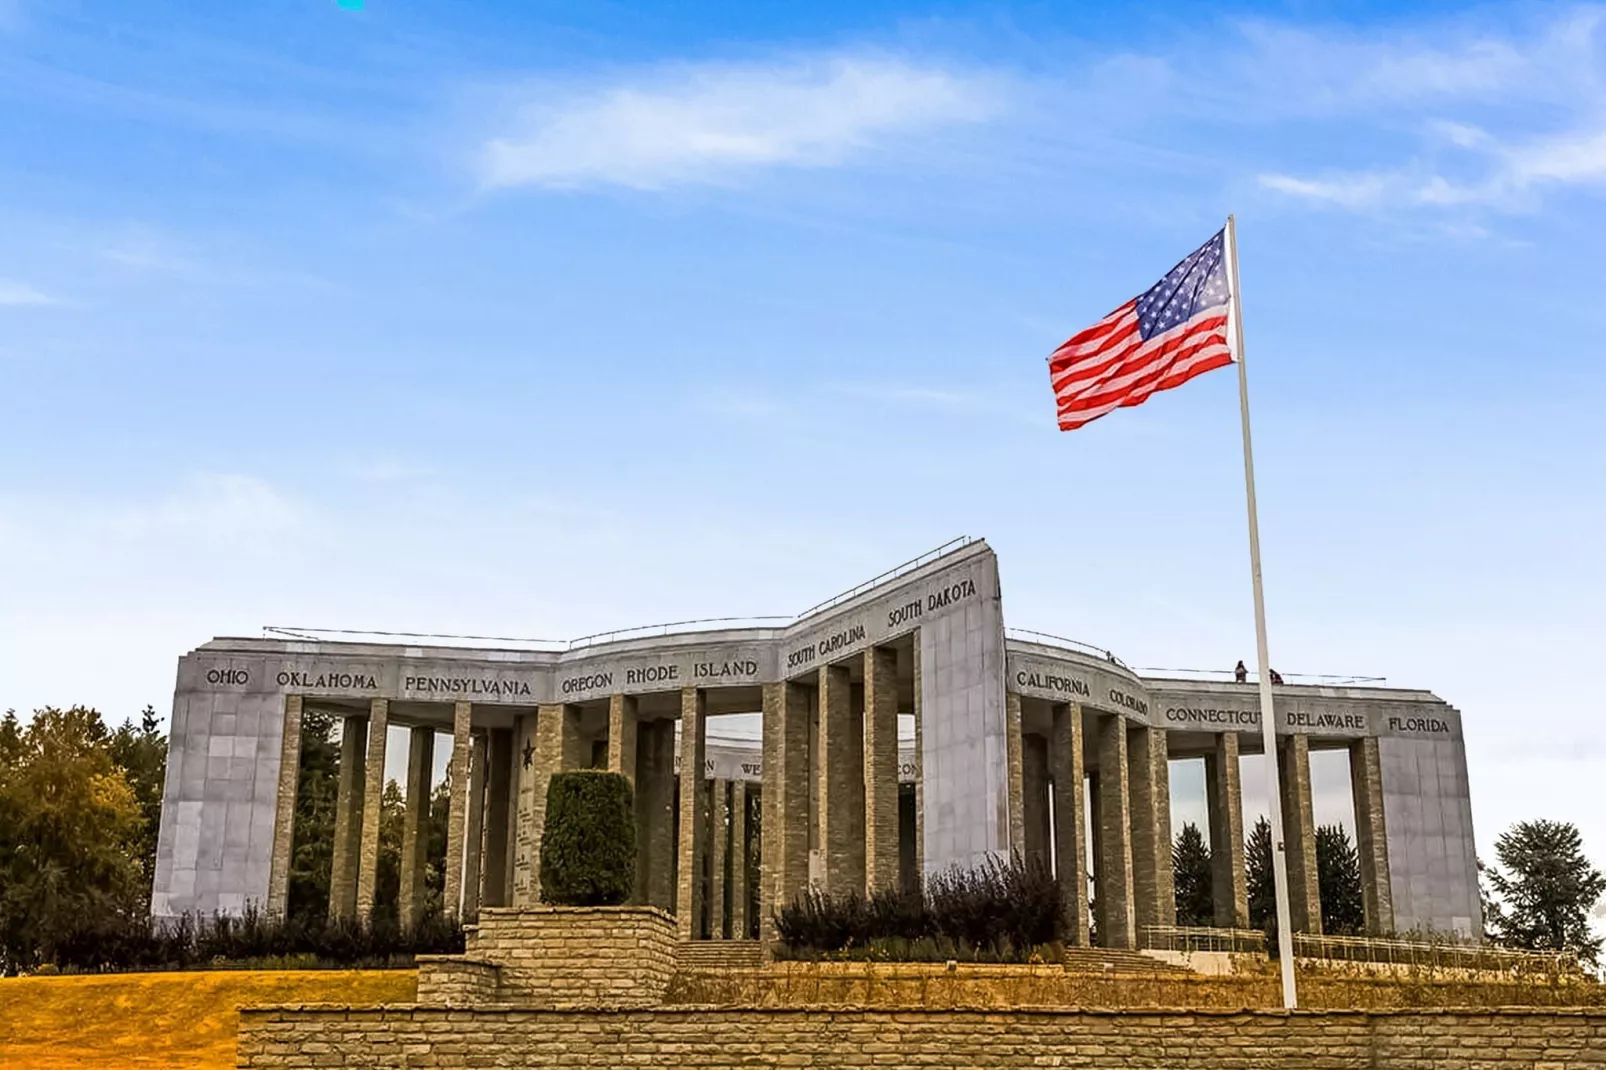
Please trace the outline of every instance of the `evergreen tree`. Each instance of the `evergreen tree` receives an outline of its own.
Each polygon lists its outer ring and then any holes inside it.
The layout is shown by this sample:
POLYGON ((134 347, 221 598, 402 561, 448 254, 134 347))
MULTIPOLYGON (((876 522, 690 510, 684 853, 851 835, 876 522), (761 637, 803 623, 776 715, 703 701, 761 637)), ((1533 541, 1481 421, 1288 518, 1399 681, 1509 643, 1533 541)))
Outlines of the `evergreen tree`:
POLYGON ((1269 933, 1275 929, 1276 921, 1275 888, 1273 869, 1271 828, 1267 817, 1261 816, 1253 827, 1246 841, 1245 865, 1249 921, 1251 927, 1269 933))
POLYGON ((1185 926, 1208 926, 1213 923, 1214 915, 1212 862, 1210 850, 1197 826, 1190 822, 1184 825, 1172 846, 1172 856, 1177 924, 1185 926))
POLYGON ((1500 942, 1512 947, 1537 950, 1566 950, 1576 952, 1581 962, 1596 965, 1603 941, 1590 933, 1589 913, 1606 890, 1606 877, 1585 858, 1578 829, 1569 822, 1540 820, 1516 823, 1495 841, 1500 867, 1488 870, 1489 881, 1502 906, 1495 920, 1495 930, 1500 942))
POLYGON ((405 795, 397 781, 391 779, 386 782, 382 795, 378 853, 376 872, 374 910, 376 920, 396 924, 399 916, 399 902, 401 849, 405 824, 405 795))
POLYGON ((120 769, 133 792, 142 816, 142 824, 137 843, 137 860, 142 876, 144 893, 147 898, 153 884, 167 756, 167 736, 157 731, 158 721, 153 707, 147 705, 142 712, 139 728, 125 721, 108 740, 111 758, 120 769))
POLYGON ((1319 891, 1323 933, 1335 935, 1356 935, 1364 932, 1365 922, 1363 892, 1359 854, 1341 824, 1322 825, 1316 829, 1316 848, 1319 891))
POLYGON ((299 777, 295 810, 287 909, 290 916, 309 920, 326 917, 331 885, 333 842, 340 770, 340 746, 332 738, 336 721, 330 714, 309 708, 304 710, 302 720, 299 777))

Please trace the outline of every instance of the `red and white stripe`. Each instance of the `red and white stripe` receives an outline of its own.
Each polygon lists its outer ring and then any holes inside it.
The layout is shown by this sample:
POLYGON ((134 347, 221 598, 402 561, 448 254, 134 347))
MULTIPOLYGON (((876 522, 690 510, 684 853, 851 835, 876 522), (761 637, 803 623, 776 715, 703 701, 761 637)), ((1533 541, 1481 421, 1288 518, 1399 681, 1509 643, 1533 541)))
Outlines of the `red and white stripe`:
POLYGON ((1171 389, 1202 373, 1233 363, 1227 340, 1228 306, 1222 305, 1202 310, 1191 319, 1145 341, 1140 336, 1135 298, 1061 345, 1049 358, 1051 381, 1056 397, 1060 430, 1074 430, 1118 408, 1139 405, 1156 392, 1171 389))

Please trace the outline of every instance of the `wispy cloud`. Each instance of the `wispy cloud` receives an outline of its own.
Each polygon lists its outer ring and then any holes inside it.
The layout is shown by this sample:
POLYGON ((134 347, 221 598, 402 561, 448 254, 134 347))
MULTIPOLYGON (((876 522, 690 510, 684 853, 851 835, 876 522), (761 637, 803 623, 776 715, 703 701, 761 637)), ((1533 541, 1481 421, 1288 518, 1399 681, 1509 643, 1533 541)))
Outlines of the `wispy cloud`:
POLYGON ((0 306, 29 306, 48 305, 57 303, 52 297, 34 287, 18 282, 0 279, 0 306))
POLYGON ((1304 200, 1357 211, 1415 207, 1447 209, 1475 206, 1509 211, 1531 207, 1546 188, 1606 185, 1606 126, 1543 137, 1511 145, 1475 128, 1456 124, 1451 128, 1460 140, 1456 144, 1475 153, 1471 167, 1461 166, 1462 175, 1444 173, 1450 169, 1413 163, 1396 170, 1327 174, 1317 177, 1300 177, 1277 172, 1259 175, 1261 187, 1304 200))
POLYGON ((826 385, 828 392, 879 405, 918 409, 981 413, 1008 418, 1024 424, 1041 425, 1051 422, 1051 407, 1037 410, 987 391, 966 387, 938 387, 891 383, 855 382, 839 382, 826 385))
POLYGON ((363 481, 385 483, 401 482, 426 478, 435 474, 437 470, 432 466, 410 462, 400 458, 388 457, 350 459, 341 465, 341 469, 352 478, 363 481))
POLYGON ((1533 208, 1550 188, 1606 185, 1606 94, 1597 40, 1606 9, 1588 6, 1504 34, 1440 23, 1434 31, 1381 40, 1325 39, 1307 31, 1259 25, 1246 31, 1261 62, 1257 77, 1285 79, 1285 93, 1267 108, 1375 114, 1390 130, 1398 130, 1400 111, 1415 112, 1420 138, 1415 152, 1393 164, 1359 170, 1269 171, 1257 176, 1260 187, 1305 203, 1355 212, 1382 213, 1410 210, 1465 215, 1467 210, 1521 211, 1533 208))
POLYGON ((712 64, 659 70, 621 84, 560 93, 527 108, 513 131, 482 146, 480 177, 487 188, 529 186, 569 188, 610 185, 649 190, 690 183, 729 183, 757 169, 772 167, 820 167, 841 164, 898 136, 986 119, 1000 104, 1000 84, 988 77, 890 57, 833 55, 769 64, 712 64))
POLYGON ((180 535, 205 541, 279 537, 302 528, 305 520, 302 508, 262 479, 237 473, 199 476, 182 489, 151 504, 126 508, 110 518, 111 531, 127 538, 180 535))

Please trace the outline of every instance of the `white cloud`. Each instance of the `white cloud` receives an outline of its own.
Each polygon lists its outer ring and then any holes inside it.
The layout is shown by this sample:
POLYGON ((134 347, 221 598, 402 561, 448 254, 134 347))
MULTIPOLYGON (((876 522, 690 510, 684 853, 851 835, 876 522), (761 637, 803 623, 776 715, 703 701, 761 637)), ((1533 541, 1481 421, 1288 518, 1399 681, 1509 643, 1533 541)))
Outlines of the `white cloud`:
POLYGON ((1352 209, 1372 207, 1380 203, 1395 183, 1391 176, 1369 173, 1336 176, 1323 179, 1304 179, 1282 174, 1272 173, 1259 176, 1259 182, 1262 187, 1296 197, 1352 209))
POLYGON ((0 279, 0 306, 28 306, 47 305, 56 303, 51 297, 33 287, 21 283, 0 279))
POLYGON ((1468 17, 1359 33, 1251 21, 1240 28, 1249 47, 1232 62, 1252 92, 1249 106, 1261 111, 1335 111, 1447 101, 1477 100, 1508 103, 1515 98, 1571 102, 1599 91, 1593 41, 1603 13, 1597 8, 1583 7, 1543 22, 1495 27, 1468 17))
POLYGON ((1470 177, 1459 180, 1436 173, 1408 169, 1341 174, 1308 179, 1274 172, 1258 176, 1261 187, 1298 198, 1352 210, 1415 207, 1447 209, 1474 206, 1512 211, 1533 205, 1536 195, 1549 187, 1606 185, 1606 129, 1585 129, 1508 145, 1475 127, 1458 124, 1438 124, 1439 132, 1459 147, 1475 151, 1478 168, 1470 177))
POLYGON ((1501 36, 1486 30, 1476 34, 1453 24, 1395 40, 1324 39, 1306 31, 1254 26, 1248 33, 1264 66, 1257 77, 1287 77, 1288 88, 1282 99, 1267 106, 1273 110, 1313 106, 1377 112, 1403 107, 1455 109, 1483 119, 1419 115, 1422 145, 1413 156, 1392 166, 1311 174, 1273 172, 1258 176, 1261 187, 1310 203, 1360 212, 1415 209, 1467 215, 1469 209, 1530 210, 1548 188, 1606 185, 1606 92, 1596 39, 1605 9, 1590 7, 1501 36), (1542 117, 1550 131, 1535 132, 1535 117, 1542 117))
POLYGON ((300 507, 259 478, 237 474, 199 476, 181 490, 150 505, 127 508, 111 516, 109 526, 114 533, 128 538, 179 537, 205 541, 218 541, 279 536, 301 529, 304 519, 300 507))
POLYGON ((998 105, 998 87, 993 79, 890 58, 838 55, 767 65, 702 65, 656 72, 641 82, 568 93, 530 107, 519 130, 486 143, 480 159, 482 181, 489 187, 537 186, 566 189, 608 184, 647 190, 688 183, 723 183, 760 167, 837 165, 894 137, 987 118, 998 105))

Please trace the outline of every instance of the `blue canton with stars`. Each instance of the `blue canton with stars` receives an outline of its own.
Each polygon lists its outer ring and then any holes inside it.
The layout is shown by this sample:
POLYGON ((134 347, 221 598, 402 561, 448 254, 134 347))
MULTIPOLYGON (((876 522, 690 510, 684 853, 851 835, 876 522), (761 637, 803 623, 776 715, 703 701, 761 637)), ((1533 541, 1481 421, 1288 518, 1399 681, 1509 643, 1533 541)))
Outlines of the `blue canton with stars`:
POLYGON ((1141 338, 1146 341, 1187 321, 1202 310, 1227 304, 1229 290, 1224 259, 1224 230, 1214 236, 1170 271, 1161 281, 1137 298, 1135 308, 1141 338))

